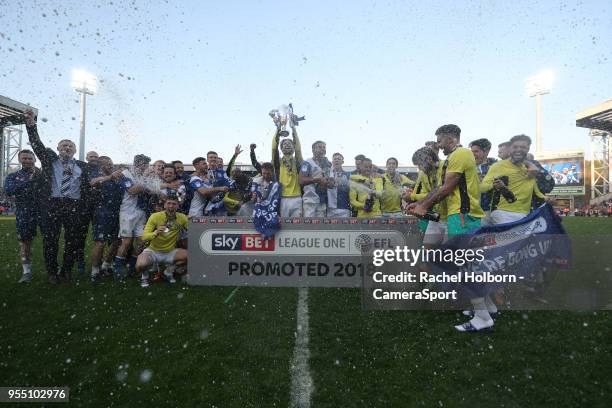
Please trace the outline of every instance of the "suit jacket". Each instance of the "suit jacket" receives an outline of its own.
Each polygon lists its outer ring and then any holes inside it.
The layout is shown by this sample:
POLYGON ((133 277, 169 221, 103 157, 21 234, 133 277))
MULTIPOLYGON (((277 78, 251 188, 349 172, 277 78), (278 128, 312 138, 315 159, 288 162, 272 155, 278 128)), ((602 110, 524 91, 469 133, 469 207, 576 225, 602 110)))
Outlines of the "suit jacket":
MULTIPOLYGON (((56 152, 49 148, 45 147, 39 136, 36 125, 31 127, 26 125, 29 141, 33 149, 41 164, 42 178, 40 196, 40 200, 49 200, 51 197, 53 177, 53 163, 60 158, 56 152)), ((89 185, 89 170, 86 163, 76 159, 76 164, 82 171, 80 183, 81 202, 90 195, 91 189, 89 185)))

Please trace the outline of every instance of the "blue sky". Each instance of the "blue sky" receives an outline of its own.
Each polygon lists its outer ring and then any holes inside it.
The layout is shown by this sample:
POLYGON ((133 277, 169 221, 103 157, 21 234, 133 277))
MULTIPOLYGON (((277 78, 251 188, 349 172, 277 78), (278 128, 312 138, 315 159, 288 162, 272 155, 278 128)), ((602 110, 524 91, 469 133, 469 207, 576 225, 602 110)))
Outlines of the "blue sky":
MULTIPOLYGON (((463 143, 485 136, 497 144, 520 132, 535 136, 535 101, 526 96, 524 79, 548 67, 557 73, 552 92, 543 97, 543 150, 587 148, 587 130, 575 127, 575 113, 612 98, 612 27, 609 23, 612 7, 610 1, 558 2, 406 2, 402 1, 304 2, 253 1, 233 2, 97 2, 0 0, 0 94, 36 106, 47 121, 40 124, 41 137, 54 148, 58 140, 67 137, 77 141, 79 133, 77 94, 69 88, 72 68, 83 68, 99 76, 99 93, 88 100, 87 148, 109 155, 117 162, 129 162, 134 154, 145 152, 154 159, 187 161, 214 149, 228 160, 236 144, 258 143, 260 159, 268 160, 273 125, 267 111, 283 103, 293 102, 297 112, 308 119, 299 126, 305 156, 310 156, 310 143, 320 139, 328 142, 328 153, 343 152, 349 165, 357 153, 364 153, 380 163, 391 155, 408 164, 414 150, 431 138, 438 125, 456 122, 463 130, 463 143)), ((246 151, 240 161, 249 161, 246 151)))

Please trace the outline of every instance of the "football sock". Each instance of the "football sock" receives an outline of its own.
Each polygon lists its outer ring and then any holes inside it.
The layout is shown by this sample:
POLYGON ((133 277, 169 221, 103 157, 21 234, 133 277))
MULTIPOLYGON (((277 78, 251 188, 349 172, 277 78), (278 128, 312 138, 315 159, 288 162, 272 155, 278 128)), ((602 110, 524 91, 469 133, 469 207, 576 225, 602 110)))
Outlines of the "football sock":
POLYGON ((489 295, 488 295, 484 297, 486 308, 489 313, 497 313, 498 311, 496 304, 494 303, 489 295))
POLYGON ((23 274, 31 274, 31 264, 27 263, 23 263, 22 266, 23 270, 23 274))

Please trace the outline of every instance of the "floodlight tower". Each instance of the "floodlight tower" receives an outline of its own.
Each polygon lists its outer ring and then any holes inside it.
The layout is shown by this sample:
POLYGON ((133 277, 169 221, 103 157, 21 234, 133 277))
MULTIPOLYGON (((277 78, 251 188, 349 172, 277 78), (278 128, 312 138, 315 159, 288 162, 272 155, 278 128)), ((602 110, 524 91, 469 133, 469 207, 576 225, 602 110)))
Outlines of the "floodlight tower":
POLYGON ((0 188, 4 186, 5 176, 19 168, 18 153, 22 148, 22 135, 23 131, 21 125, 25 124, 25 120, 23 114, 27 109, 32 109, 36 117, 38 110, 25 104, 0 95, 0 188))
POLYGON ((536 148, 535 157, 539 156, 542 152, 541 121, 541 96, 550 93, 551 88, 554 80, 554 72, 551 70, 544 70, 536 75, 526 79, 526 89, 529 97, 536 97, 536 148))
POLYGON ((612 99, 582 111, 576 114, 576 126, 590 129, 589 133, 591 141, 591 205, 601 204, 604 201, 612 199, 612 103, 612 99))
POLYGON ((86 106, 86 95, 94 95, 97 89, 97 78, 93 75, 83 70, 74 69, 73 71, 71 84, 72 88, 80 94, 80 127, 79 150, 79 160, 85 160, 85 128, 86 106))

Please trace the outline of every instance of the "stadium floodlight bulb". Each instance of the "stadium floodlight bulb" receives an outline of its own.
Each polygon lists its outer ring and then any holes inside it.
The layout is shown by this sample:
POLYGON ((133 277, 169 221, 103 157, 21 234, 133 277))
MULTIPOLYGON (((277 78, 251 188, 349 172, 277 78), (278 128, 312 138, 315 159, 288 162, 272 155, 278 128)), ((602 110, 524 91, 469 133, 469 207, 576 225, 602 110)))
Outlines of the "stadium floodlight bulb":
POLYGON ((74 90, 78 92, 82 92, 87 94, 92 95, 97 91, 97 78, 92 74, 86 71, 78 69, 74 69, 72 73, 71 85, 74 90))
POLYGON ((555 75, 553 70, 549 69, 542 71, 536 75, 533 76, 526 79, 526 89, 529 97, 533 97, 539 95, 543 95, 549 93, 552 87, 554 81, 555 75))

